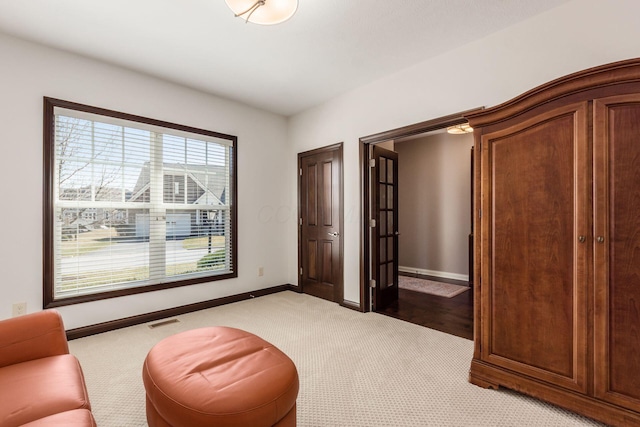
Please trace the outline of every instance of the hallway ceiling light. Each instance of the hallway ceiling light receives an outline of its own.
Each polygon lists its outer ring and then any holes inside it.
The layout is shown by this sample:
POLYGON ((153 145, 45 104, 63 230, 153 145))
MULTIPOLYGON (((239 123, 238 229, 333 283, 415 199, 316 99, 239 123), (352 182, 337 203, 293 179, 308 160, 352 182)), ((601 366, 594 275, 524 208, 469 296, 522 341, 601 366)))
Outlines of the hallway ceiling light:
POLYGON ((281 23, 292 17, 296 12, 298 5, 298 0, 225 0, 227 5, 234 13, 236 17, 242 17, 247 22, 263 25, 271 25, 281 23))
POLYGON ((462 134, 469 133, 473 132, 473 129, 469 124, 466 123, 447 127, 447 132, 450 134, 462 134))

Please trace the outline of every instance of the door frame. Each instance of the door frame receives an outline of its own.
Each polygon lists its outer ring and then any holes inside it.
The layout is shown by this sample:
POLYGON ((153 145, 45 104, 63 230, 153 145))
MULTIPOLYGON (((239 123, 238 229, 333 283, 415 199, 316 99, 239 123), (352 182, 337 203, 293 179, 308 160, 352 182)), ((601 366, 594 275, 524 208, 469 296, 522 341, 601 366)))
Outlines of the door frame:
POLYGON ((370 269, 371 261, 371 241, 369 221, 371 217, 370 204, 369 149, 370 145, 390 140, 408 137, 460 124, 466 123, 465 115, 478 112, 484 108, 475 108, 415 124, 382 132, 359 138, 359 153, 361 192, 360 203, 361 207, 360 256, 360 311, 365 312, 371 311, 371 298, 370 287, 371 273, 370 269))
POLYGON ((302 167, 302 158, 326 152, 337 151, 340 165, 339 182, 339 219, 339 265, 339 280, 334 291, 334 301, 340 305, 352 308, 352 304, 345 303, 344 296, 344 195, 344 172, 343 149, 343 141, 332 145, 297 153, 297 204, 298 208, 297 212, 298 246, 298 269, 297 273, 298 281, 298 291, 304 293, 301 270, 303 265, 302 256, 302 227, 300 223, 302 212, 301 185, 301 178, 300 171, 302 167), (340 294, 340 301, 335 301, 335 294, 340 294))

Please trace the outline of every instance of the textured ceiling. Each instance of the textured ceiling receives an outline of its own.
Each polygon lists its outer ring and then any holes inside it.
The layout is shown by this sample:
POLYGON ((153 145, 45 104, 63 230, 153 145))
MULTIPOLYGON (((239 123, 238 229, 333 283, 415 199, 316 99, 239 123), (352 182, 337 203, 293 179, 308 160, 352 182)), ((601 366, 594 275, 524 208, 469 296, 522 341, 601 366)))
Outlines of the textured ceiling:
POLYGON ((247 24, 234 16, 222 0, 0 0, 0 32, 95 58, 284 115, 292 115, 347 91, 492 33, 566 2, 561 0, 299 0, 298 12, 290 21, 274 26, 247 24))

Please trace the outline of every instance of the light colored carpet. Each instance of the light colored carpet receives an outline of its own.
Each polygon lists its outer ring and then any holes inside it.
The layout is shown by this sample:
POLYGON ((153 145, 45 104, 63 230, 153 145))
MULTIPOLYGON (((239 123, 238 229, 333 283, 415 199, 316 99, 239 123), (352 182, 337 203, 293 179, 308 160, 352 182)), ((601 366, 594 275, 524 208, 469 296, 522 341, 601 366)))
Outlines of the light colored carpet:
POLYGON ((469 287, 423 279, 400 275, 399 278, 399 288, 404 289, 450 298, 460 294, 470 289, 469 287))
POLYGON ((374 313, 361 313, 306 295, 287 291, 280 293, 179 316, 179 322, 152 329, 144 324, 71 341, 71 352, 78 357, 83 368, 95 417, 100 427, 146 426, 144 390, 141 375, 142 362, 150 348, 161 339, 184 330, 215 325, 224 325, 245 329, 271 342, 290 356, 297 366, 301 384, 298 399, 298 427, 402 426, 419 426, 490 426, 495 427, 538 426, 596 426, 600 424, 562 409, 508 390, 486 390, 468 383, 467 379, 473 348, 471 341, 374 313))

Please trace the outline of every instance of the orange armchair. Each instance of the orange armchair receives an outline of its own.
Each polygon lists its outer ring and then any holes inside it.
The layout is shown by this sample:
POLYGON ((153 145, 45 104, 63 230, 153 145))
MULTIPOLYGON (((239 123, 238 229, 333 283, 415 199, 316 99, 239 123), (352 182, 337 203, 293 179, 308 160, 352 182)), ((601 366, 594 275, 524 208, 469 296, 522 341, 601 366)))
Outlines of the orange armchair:
POLYGON ((96 426, 92 413, 81 367, 76 357, 70 354, 62 318, 56 310, 46 310, 39 312, 0 321, 0 425, 4 427, 22 426, 37 427, 71 425, 79 427, 88 426, 96 426))

